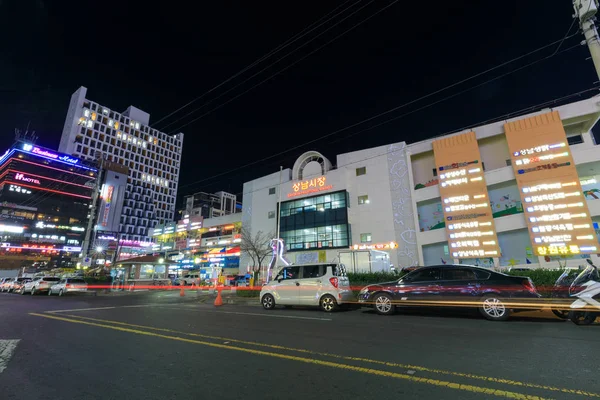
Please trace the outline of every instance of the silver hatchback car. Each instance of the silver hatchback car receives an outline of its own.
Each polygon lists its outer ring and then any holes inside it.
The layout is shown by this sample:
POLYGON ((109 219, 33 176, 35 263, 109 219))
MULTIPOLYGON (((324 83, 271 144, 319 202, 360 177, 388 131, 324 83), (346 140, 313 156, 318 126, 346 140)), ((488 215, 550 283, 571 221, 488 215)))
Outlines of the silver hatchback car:
POLYGON ((87 292, 88 288, 87 283, 83 279, 79 278, 63 278, 57 283, 51 286, 48 292, 48 295, 58 294, 60 297, 69 293, 78 293, 87 292))
POLYGON ((264 285, 260 293, 261 305, 268 310, 273 309, 276 305, 293 306, 318 306, 325 312, 333 312, 340 306, 354 302, 354 296, 343 264, 331 263, 317 264, 293 265, 282 268, 271 282, 264 285))

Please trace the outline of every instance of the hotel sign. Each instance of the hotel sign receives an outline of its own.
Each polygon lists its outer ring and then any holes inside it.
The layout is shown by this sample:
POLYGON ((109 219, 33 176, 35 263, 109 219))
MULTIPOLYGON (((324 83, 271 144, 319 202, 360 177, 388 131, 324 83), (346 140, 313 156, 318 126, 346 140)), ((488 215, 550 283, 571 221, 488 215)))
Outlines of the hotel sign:
POLYGON ((508 123, 504 126, 512 163, 524 210, 534 254, 538 256, 555 255, 571 255, 597 253, 598 242, 579 178, 559 113, 557 111, 508 123))
POLYGON ((29 183, 34 183, 32 184, 40 185, 41 183, 39 179, 32 178, 22 173, 15 173, 15 178, 13 179, 29 183))
POLYGON ((48 158, 62 161, 71 164, 75 165, 79 163, 79 159, 70 156, 65 154, 61 155, 51 151, 29 144, 23 144, 22 150, 38 155, 48 158))
POLYGON ((313 193, 317 193, 323 191, 331 190, 333 187, 333 185, 327 185, 326 179, 325 175, 320 177, 294 183, 292 186, 293 191, 287 194, 288 198, 307 195, 313 193))
POLYGON ((466 133, 437 140, 433 142, 434 155, 439 179, 439 186, 450 253, 453 258, 460 259, 486 257, 500 257, 500 251, 487 189, 478 143, 474 132, 466 133))

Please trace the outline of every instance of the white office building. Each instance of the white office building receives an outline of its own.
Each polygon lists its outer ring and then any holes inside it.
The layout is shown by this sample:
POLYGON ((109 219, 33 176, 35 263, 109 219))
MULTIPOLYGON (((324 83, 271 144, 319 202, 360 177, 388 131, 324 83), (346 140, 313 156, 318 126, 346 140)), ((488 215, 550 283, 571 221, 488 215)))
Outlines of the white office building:
MULTIPOLYGON (((576 266, 582 263, 582 257, 596 258, 600 217, 600 148, 595 142, 591 129, 600 117, 600 96, 478 127, 443 137, 410 144, 401 142, 338 155, 333 163, 314 150, 299 156, 294 167, 244 183, 242 225, 254 234, 259 231, 276 236, 278 210, 280 214, 280 236, 285 242, 289 261, 299 263, 344 259, 352 271, 373 271, 379 259, 387 257, 394 266, 450 264, 461 262, 487 266, 514 267, 518 266, 555 268, 561 263, 576 266), (482 180, 486 184, 473 191, 469 187, 474 180, 480 185, 482 180), (555 190, 538 196, 530 195, 536 191, 555 190), (472 150, 460 152, 468 144, 472 150), (440 160, 457 159, 445 164, 440 160), (481 242, 489 246, 483 251, 481 242)), ((245 267, 249 260, 243 256, 239 266, 245 267)))
POLYGON ((123 210, 120 221, 120 234, 122 240, 137 242, 150 241, 148 229, 174 219, 178 183, 184 134, 168 135, 149 126, 150 114, 131 106, 125 112, 117 112, 86 98, 87 88, 81 87, 72 95, 60 143, 59 151, 71 154, 83 159, 98 160, 103 155, 106 160, 129 167, 129 172, 123 210))

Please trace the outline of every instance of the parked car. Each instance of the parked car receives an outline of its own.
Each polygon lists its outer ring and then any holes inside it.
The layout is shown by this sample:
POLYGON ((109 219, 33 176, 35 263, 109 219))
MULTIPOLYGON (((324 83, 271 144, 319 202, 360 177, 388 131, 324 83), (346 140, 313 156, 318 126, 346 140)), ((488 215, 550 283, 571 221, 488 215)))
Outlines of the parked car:
POLYGON ((87 283, 83 279, 79 278, 63 278, 55 284, 51 286, 48 291, 48 295, 58 294, 60 297, 69 293, 78 293, 87 292, 88 288, 87 283))
POLYGON ((11 284, 16 278, 3 278, 1 282, 0 283, 0 292, 8 292, 11 284))
POLYGON ((262 287, 260 294, 260 300, 263 307, 268 310, 273 309, 276 305, 293 306, 319 306, 323 311, 332 312, 342 305, 350 303, 354 300, 345 268, 342 264, 330 263, 328 264, 312 264, 287 266, 281 269, 272 281, 262 287))
POLYGON ((441 265, 420 268, 395 281, 367 286, 360 291, 358 300, 363 306, 372 307, 380 314, 385 315, 393 314, 397 307, 408 306, 464 306, 477 308, 485 318, 496 321, 505 320, 510 316, 511 311, 520 311, 539 308, 534 300, 541 297, 530 278, 511 276, 480 267, 465 265, 441 265))
POLYGON ((32 280, 29 278, 25 278, 21 277, 16 279, 12 281, 9 287, 8 292, 12 292, 15 293, 19 292, 22 287, 25 283, 29 282, 32 280))
POLYGON ((180 278, 179 277, 178 283, 179 285, 183 285, 182 284, 186 286, 193 285, 193 284, 198 285, 199 283, 200 277, 199 273, 190 273, 192 274, 187 274, 180 278))
POLYGON ((53 285, 61 279, 57 277, 35 277, 31 282, 27 282, 21 289, 20 293, 23 295, 27 293, 34 295, 40 293, 46 292, 51 288, 49 287, 53 285))

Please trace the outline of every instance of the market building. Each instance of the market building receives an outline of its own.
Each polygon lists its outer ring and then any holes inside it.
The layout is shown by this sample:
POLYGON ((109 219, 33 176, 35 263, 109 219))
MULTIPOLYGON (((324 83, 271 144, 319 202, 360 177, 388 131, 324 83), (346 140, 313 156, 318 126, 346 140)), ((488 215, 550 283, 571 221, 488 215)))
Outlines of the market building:
MULTIPOLYGON (((600 221, 600 150, 591 131, 600 116, 600 96, 469 129, 461 132, 411 144, 403 142, 337 155, 335 165, 317 151, 310 151, 299 157, 294 166, 244 184, 242 223, 252 234, 260 231, 276 237, 279 223, 279 235, 285 242, 288 260, 298 263, 341 260, 353 271, 373 271, 387 268, 464 262, 486 266, 558 267, 558 263, 578 266, 583 256, 595 258, 598 251, 598 225, 600 221)), ((243 255, 242 266, 250 261, 243 255)))
POLYGON ((97 173, 96 166, 81 159, 43 147, 27 141, 17 141, 0 159, 0 254, 2 258, 2 268, 28 266, 48 263, 57 267, 74 267, 81 251, 88 219, 88 215, 97 173))

